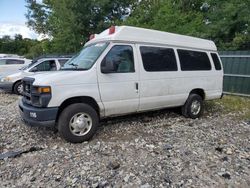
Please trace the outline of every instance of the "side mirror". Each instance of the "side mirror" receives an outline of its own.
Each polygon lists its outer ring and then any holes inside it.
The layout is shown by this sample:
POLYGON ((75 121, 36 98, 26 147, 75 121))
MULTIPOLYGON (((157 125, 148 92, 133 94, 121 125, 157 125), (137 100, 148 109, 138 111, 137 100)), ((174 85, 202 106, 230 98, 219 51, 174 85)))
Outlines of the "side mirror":
POLYGON ((106 74, 108 73, 112 73, 116 72, 117 68, 117 66, 114 61, 107 61, 105 58, 104 60, 101 64, 101 72, 106 74))
POLYGON ((31 72, 37 72, 38 71, 37 67, 33 67, 30 71, 31 72))

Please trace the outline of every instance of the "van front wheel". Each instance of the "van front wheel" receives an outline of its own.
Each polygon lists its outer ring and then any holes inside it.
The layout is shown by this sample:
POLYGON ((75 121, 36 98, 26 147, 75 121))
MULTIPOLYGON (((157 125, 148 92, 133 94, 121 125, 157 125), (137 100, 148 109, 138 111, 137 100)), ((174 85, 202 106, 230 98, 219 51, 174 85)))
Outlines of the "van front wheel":
POLYGON ((186 102, 182 107, 182 114, 186 117, 193 118, 191 119, 199 118, 203 113, 204 108, 203 101, 201 96, 196 94, 190 94, 186 102))
POLYGON ((79 143, 90 140, 97 130, 98 128, 99 120, 97 112, 90 106, 86 104, 78 103, 70 105, 63 110, 59 117, 58 124, 58 130, 61 136, 67 141, 73 143, 79 143))

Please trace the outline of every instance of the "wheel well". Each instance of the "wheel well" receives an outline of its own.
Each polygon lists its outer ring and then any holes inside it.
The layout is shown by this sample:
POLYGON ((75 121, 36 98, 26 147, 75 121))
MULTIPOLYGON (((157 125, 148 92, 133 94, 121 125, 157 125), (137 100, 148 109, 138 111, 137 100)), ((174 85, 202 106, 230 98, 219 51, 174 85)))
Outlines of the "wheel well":
POLYGON ((204 101, 205 97, 205 93, 203 89, 197 88, 198 89, 194 89, 189 93, 192 94, 197 94, 201 96, 204 101))
POLYGON ((100 110, 98 105, 96 101, 93 98, 85 96, 81 96, 77 97, 74 97, 67 99, 60 105, 57 115, 56 122, 57 122, 61 112, 68 106, 75 103, 84 103, 89 105, 95 109, 98 115, 100 114, 100 110))
POLYGON ((14 89, 15 85, 19 82, 22 82, 22 80, 19 80, 15 81, 12 87, 12 91, 14 91, 14 89))

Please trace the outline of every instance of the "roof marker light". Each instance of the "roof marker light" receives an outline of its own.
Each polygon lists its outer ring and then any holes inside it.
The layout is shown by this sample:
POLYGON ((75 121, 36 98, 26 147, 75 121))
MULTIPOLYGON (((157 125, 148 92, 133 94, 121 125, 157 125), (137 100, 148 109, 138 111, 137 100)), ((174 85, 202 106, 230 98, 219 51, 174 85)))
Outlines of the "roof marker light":
POLYGON ((115 26, 111 26, 109 29, 109 35, 116 33, 115 32, 115 26))
POLYGON ((89 40, 91 40, 95 38, 95 34, 91 34, 89 38, 89 40))

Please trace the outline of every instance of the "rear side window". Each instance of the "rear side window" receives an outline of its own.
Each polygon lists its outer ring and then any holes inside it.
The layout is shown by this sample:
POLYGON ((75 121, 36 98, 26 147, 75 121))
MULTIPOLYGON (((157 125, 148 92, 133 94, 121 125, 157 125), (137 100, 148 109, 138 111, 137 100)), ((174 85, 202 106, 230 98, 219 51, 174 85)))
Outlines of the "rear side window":
POLYGON ((207 53, 203 52, 193 51, 186 50, 182 50, 178 49, 177 52, 178 50, 179 60, 180 58, 181 70, 184 71, 190 71, 207 70, 211 70, 211 66, 207 53))
POLYGON ((24 60, 11 59, 7 59, 9 60, 6 60, 6 64, 24 64, 24 60))
POLYGON ((149 72, 168 71, 177 71, 177 65, 174 50, 172 49, 159 47, 155 47, 141 46, 140 49, 141 54, 143 63, 144 69, 149 72))
POLYGON ((211 53, 211 54, 214 64, 216 70, 221 70, 221 65, 218 55, 214 53, 211 53))

